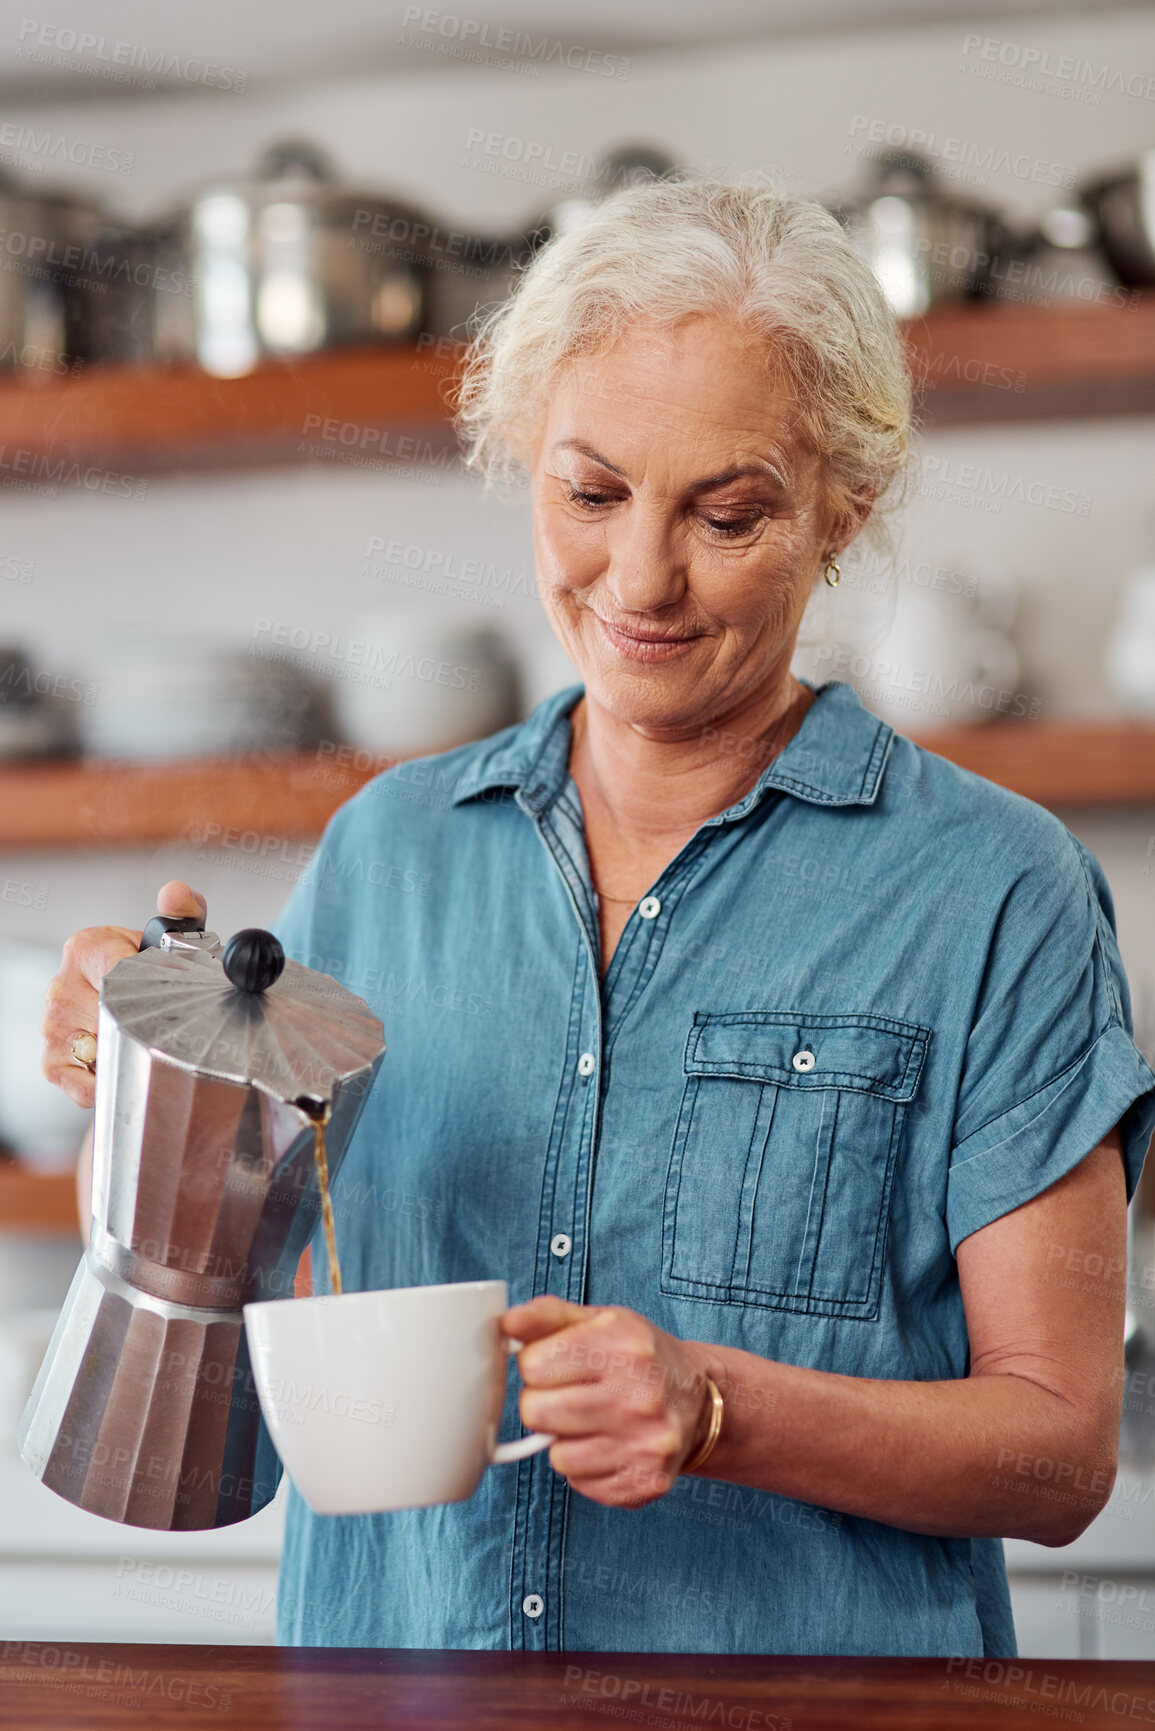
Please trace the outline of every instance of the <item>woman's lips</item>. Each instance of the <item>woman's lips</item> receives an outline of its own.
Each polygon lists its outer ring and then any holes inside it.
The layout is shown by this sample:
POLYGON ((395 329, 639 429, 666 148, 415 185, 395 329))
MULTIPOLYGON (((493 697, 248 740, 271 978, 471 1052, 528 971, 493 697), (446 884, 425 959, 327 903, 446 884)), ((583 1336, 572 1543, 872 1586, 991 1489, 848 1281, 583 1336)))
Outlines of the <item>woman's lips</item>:
POLYGON ((666 661, 686 652, 691 644, 697 641, 700 634, 677 637, 654 634, 631 633, 608 622, 599 615, 595 615, 611 646, 629 658, 644 662, 666 661))

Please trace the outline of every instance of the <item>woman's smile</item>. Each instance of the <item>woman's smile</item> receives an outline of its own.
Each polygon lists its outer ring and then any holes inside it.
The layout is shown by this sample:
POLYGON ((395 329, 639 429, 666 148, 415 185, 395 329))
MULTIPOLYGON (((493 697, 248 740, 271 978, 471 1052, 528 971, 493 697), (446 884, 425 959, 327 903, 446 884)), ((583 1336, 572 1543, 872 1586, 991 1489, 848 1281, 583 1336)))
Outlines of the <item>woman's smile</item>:
POLYGON ((703 633, 691 633, 676 635, 666 632, 649 630, 640 626, 618 626, 598 614, 594 614, 606 640, 615 650, 629 659, 649 663, 668 661, 688 652, 692 644, 701 640, 703 633))

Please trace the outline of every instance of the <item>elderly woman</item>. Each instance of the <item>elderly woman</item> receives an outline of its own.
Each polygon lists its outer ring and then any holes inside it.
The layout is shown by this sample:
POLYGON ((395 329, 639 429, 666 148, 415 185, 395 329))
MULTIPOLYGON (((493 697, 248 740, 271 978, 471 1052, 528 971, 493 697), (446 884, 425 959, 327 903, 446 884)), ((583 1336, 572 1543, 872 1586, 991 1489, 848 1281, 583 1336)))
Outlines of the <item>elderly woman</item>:
MULTIPOLYGON (((627 190, 543 250, 474 341, 459 416, 472 464, 488 476, 530 476, 540 588, 553 626, 583 678, 495 737, 384 773, 338 812, 278 928, 289 952, 366 996, 385 1022, 389 1053, 336 1185, 339 1250, 351 1289, 507 1277, 524 1425, 557 1435, 549 1453, 489 1475, 470 1502, 371 1517, 316 1517, 291 1494, 281 1580, 280 1639, 305 1644, 787 1653, 1008 1655, 1015 1649, 1000 1534, 1064 1545, 1103 1507, 1114 1478, 1121 1395, 1125 1214, 1155 1120, 1155 1075, 1133 1045, 1109 892, 1098 863, 1052 815, 920 749, 871 715, 846 684, 806 685, 789 668, 813 586, 838 583, 841 553, 894 491, 906 461, 910 393, 897 330, 873 278, 827 213, 761 185, 686 180, 627 190), (428 895, 383 892, 372 860, 427 876, 428 895)), ((134 937, 105 927, 74 938, 49 1004, 47 1070, 79 1099, 92 1090, 69 1056, 75 1031, 95 1027, 93 986, 134 937)), ((161 911, 204 914, 184 885, 167 885, 161 911)))

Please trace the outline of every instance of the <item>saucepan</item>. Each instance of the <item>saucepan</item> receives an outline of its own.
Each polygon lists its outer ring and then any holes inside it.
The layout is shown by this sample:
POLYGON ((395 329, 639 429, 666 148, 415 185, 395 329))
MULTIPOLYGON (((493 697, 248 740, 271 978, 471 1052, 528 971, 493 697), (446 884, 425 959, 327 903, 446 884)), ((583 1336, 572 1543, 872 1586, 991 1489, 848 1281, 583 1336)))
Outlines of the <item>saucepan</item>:
POLYGON ((140 288, 150 307, 162 306, 164 316, 145 320, 158 360, 193 360, 218 377, 244 375, 265 357, 302 355, 345 345, 409 340, 422 328, 430 265, 427 244, 434 225, 421 210, 383 194, 342 183, 327 155, 311 142, 287 139, 268 148, 249 178, 211 182, 155 226, 150 240, 158 281, 140 288))
POLYGON ((915 153, 890 154, 879 158, 873 168, 873 183, 862 196, 829 204, 873 269, 893 311, 900 318, 920 318, 934 305, 981 296, 992 291, 992 272, 1014 243, 1001 214, 983 202, 946 191, 932 163, 915 153))
POLYGON ((1155 152, 1153 148, 1130 163, 1109 172, 1099 174, 1080 184, 1077 189, 1081 202, 1094 221, 1100 245, 1123 287, 1135 288, 1155 286, 1155 152))

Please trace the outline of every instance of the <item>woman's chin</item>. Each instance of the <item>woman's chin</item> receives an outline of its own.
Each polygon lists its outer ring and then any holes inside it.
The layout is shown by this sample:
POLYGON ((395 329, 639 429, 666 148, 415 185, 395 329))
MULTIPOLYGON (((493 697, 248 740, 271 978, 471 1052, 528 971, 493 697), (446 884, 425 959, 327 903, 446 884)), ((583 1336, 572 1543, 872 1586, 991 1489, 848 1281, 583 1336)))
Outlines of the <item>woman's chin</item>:
POLYGON ((630 727, 668 732, 705 725, 705 719, 711 712, 706 689, 700 680, 673 673, 673 669, 656 669, 636 666, 610 669, 586 666, 582 673, 587 698, 615 720, 630 727))

